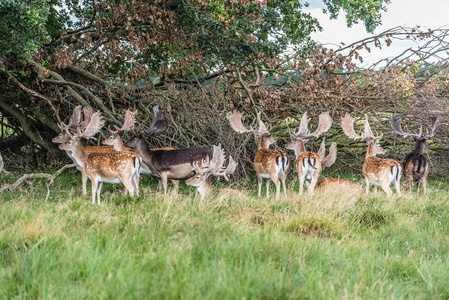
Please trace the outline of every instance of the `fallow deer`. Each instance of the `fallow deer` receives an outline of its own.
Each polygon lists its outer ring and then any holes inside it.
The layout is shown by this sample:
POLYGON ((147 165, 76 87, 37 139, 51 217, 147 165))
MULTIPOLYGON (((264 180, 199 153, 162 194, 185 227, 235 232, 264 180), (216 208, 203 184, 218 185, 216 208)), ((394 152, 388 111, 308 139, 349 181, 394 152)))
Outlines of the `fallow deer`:
POLYGON ((84 130, 77 129, 77 133, 73 133, 70 140, 60 145, 60 149, 71 151, 74 158, 81 168, 83 168, 91 180, 92 186, 92 204, 96 198, 99 205, 100 203, 100 195, 103 182, 114 183, 118 183, 122 182, 132 197, 135 191, 138 195, 139 188, 138 183, 138 175, 142 160, 138 155, 126 151, 122 152, 87 153, 80 141, 81 138, 92 138, 101 128, 104 124, 100 112, 96 112, 92 116, 91 120, 84 130))
POLYGON ((359 185, 352 182, 344 179, 334 178, 330 178, 326 179, 322 179, 318 180, 314 190, 317 192, 343 192, 347 193, 356 194, 361 193, 362 189, 359 185))
MULTIPOLYGON (((125 146, 119 134, 120 132, 125 131, 129 131, 133 129, 135 124, 135 117, 131 111, 127 110, 125 113, 124 122, 121 128, 115 126, 115 130, 108 126, 108 130, 111 134, 107 139, 103 140, 102 144, 109 145, 113 146, 115 151, 135 151, 135 149, 129 147, 125 147, 125 146)), ((152 174, 150 168, 143 162, 140 171, 140 173, 148 174, 152 174)), ((179 188, 179 180, 171 180, 174 186, 174 193, 176 194, 179 188)), ((174 148, 168 147, 161 148, 152 148, 149 150, 174 150, 174 148)), ((158 187, 160 193, 162 190, 162 182, 160 178, 158 178, 159 183, 158 187)), ((157 119, 156 114, 161 112, 156 111, 158 112, 153 115, 153 119, 157 119)))
POLYGON ((192 164, 196 172, 194 176, 185 181, 187 185, 188 185, 197 187, 197 191, 201 196, 203 198, 211 191, 210 176, 220 176, 228 181, 228 175, 233 174, 237 166, 237 162, 233 160, 232 156, 229 156, 229 161, 227 167, 222 167, 226 159, 223 151, 221 148, 221 143, 217 146, 213 145, 213 156, 211 160, 202 160, 201 162, 197 161, 192 164))
POLYGON ((376 154, 385 154, 386 151, 382 148, 379 142, 383 136, 382 134, 375 137, 371 130, 368 120, 368 117, 365 113, 365 119, 364 132, 362 135, 358 135, 354 130, 354 125, 355 119, 350 116, 347 112, 345 116, 346 117, 342 118, 341 126, 346 136, 350 138, 365 140, 367 143, 367 150, 363 167, 363 173, 366 185, 366 193, 369 193, 369 187, 372 183, 375 187, 380 186, 388 196, 393 195, 389 185, 394 186, 399 196, 401 196, 400 187, 400 181, 402 169, 401 165, 396 161, 392 159, 384 159, 376 157, 376 154))
POLYGON ((269 149, 269 146, 278 140, 269 132, 273 129, 272 127, 269 131, 260 118, 260 111, 257 115, 259 126, 258 130, 248 129, 242 124, 242 114, 238 112, 233 112, 228 118, 231 128, 238 133, 254 133, 260 137, 258 150, 254 159, 254 165, 258 182, 258 196, 260 198, 263 179, 266 179, 266 185, 267 197, 269 197, 269 186, 271 180, 276 186, 276 198, 279 198, 281 182, 283 186, 285 197, 286 195, 286 187, 285 182, 287 175, 289 161, 287 155, 284 151, 277 149, 269 149))
POLYGON ((143 130, 135 134, 135 137, 123 144, 128 147, 135 148, 137 152, 142 158, 144 163, 147 164, 153 175, 160 178, 162 183, 162 188, 165 195, 167 192, 167 179, 176 180, 187 179, 191 177, 194 171, 193 163, 208 158, 210 153, 207 149, 200 147, 194 147, 169 150, 152 150, 147 147, 145 140, 145 136, 156 136, 164 132, 168 124, 166 117, 162 112, 159 112, 158 106, 153 107, 154 115, 151 126, 148 130, 143 130))
MULTIPOLYGON (((61 144, 66 142, 70 140, 71 136, 70 131, 76 131, 78 128, 83 131, 90 121, 93 113, 92 108, 88 107, 83 109, 84 119, 82 119, 82 115, 81 110, 83 106, 79 105, 74 110, 68 124, 62 122, 57 124, 61 130, 60 134, 51 140, 55 143, 61 144)), ((114 151, 113 146, 84 146, 84 150, 88 153, 109 152, 114 151)), ((82 167, 77 166, 76 168, 81 171, 82 177, 82 194, 85 195, 87 194, 87 175, 82 167)), ((72 151, 66 151, 67 155, 71 158, 73 162, 76 162, 71 152, 72 151)))
POLYGON ((335 162, 337 150, 336 143, 332 143, 329 155, 325 157, 325 140, 323 139, 320 149, 317 153, 305 150, 305 144, 308 140, 303 138, 310 137, 318 137, 329 130, 332 124, 332 120, 328 112, 320 114, 318 126, 316 130, 312 133, 308 130, 308 125, 307 112, 305 112, 301 119, 300 126, 297 132, 293 134, 290 132, 292 140, 291 143, 286 146, 286 149, 294 150, 296 158, 295 167, 299 179, 300 185, 299 192, 302 196, 304 183, 305 181, 309 195, 313 195, 315 186, 323 168, 325 167, 329 167, 335 162))
POLYGON ((440 117, 431 117, 431 124, 430 133, 422 137, 422 126, 419 134, 415 134, 407 133, 402 130, 401 123, 406 117, 397 114, 396 116, 392 116, 391 123, 391 127, 396 134, 404 138, 411 137, 415 140, 416 145, 414 150, 407 154, 402 163, 404 175, 408 182, 410 191, 412 191, 415 180, 417 183, 419 195, 419 186, 422 185, 424 194, 426 194, 427 177, 430 169, 427 159, 423 154, 423 151, 427 144, 427 140, 434 137, 436 127, 440 117))

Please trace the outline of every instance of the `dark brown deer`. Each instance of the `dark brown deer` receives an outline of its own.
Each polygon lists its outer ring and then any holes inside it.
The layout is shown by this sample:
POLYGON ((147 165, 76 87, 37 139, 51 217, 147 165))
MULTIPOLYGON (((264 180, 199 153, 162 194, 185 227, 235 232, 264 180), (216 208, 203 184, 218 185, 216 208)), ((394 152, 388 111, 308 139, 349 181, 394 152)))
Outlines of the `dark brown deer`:
MULTIPOLYGON (((129 131, 133 129, 135 125, 135 117, 131 111, 127 110, 124 117, 124 123, 120 129, 117 125, 114 130, 108 126, 108 131, 112 133, 108 138, 102 141, 102 145, 108 145, 113 146, 115 151, 135 151, 135 149, 129 147, 125 147, 125 146, 119 134, 120 132, 125 131, 129 131)), ((144 163, 143 163, 140 170, 140 173, 147 174, 152 174, 150 168, 144 163)), ((177 194, 179 187, 179 180, 171 180, 174 186, 174 193, 177 194)), ((149 150, 174 150, 174 148, 168 147, 161 148, 152 148, 149 150)), ((159 178, 159 189, 160 193, 163 189, 161 179, 159 178)), ((157 118, 157 113, 161 113, 157 111, 153 116, 153 120, 157 118)))
POLYGON ((328 112, 320 114, 318 126, 316 130, 312 133, 308 130, 308 125, 307 112, 305 112, 301 119, 300 126, 297 132, 293 134, 289 131, 292 139, 291 143, 286 146, 286 149, 294 150, 296 158, 295 167, 300 183, 300 195, 302 195, 304 182, 306 184, 309 195, 313 195, 315 186, 318 180, 319 175, 324 167, 330 167, 335 162, 337 150, 336 143, 332 143, 329 155, 325 157, 325 140, 323 139, 320 149, 317 153, 305 150, 305 144, 308 140, 304 137, 318 137, 329 130, 332 124, 332 120, 328 112))
POLYGON ((367 143, 367 150, 363 167, 363 174, 365 178, 366 188, 366 193, 369 193, 369 188, 370 184, 374 185, 376 190, 379 185, 389 197, 393 194, 389 186, 393 184, 399 196, 401 196, 400 187, 400 180, 402 171, 402 167, 397 161, 390 159, 385 159, 376 157, 376 154, 385 154, 386 151, 382 148, 379 142, 383 136, 383 134, 375 137, 371 130, 368 120, 368 117, 365 113, 365 121, 364 132, 362 135, 358 135, 354 130, 354 125, 355 119, 347 113, 341 122, 341 126, 346 136, 350 138, 365 140, 367 143))
POLYGON ((260 137, 259 147, 254 159, 254 165, 258 182, 258 196, 260 198, 263 179, 266 179, 266 183, 267 197, 269 197, 269 186, 271 180, 276 186, 276 198, 279 198, 281 182, 283 186, 285 197, 286 195, 286 187, 285 182, 287 175, 289 161, 287 155, 284 151, 277 149, 269 149, 269 146, 278 140, 269 132, 273 129, 272 127, 269 131, 260 118, 260 111, 257 115, 259 126, 258 130, 246 129, 242 122, 242 114, 238 112, 235 112, 228 117, 231 128, 238 133, 254 133, 260 137))
POLYGON ((434 137, 436 127, 440 117, 431 117, 431 124, 430 133, 422 137, 422 126, 419 134, 415 134, 407 133, 402 130, 401 122, 407 118, 401 115, 394 115, 391 120, 391 127, 396 134, 404 138, 411 137, 415 140, 415 149, 406 155, 402 163, 403 171, 409 185, 409 189, 411 192, 415 181, 417 184, 418 195, 419 193, 419 187, 421 184, 425 195, 426 193, 427 178, 429 171, 429 164, 426 157, 422 154, 427 144, 427 140, 434 137))
POLYGON ((192 177, 187 180, 186 183, 188 185, 197 187, 197 191, 203 199, 212 189, 210 182, 210 177, 213 176, 223 177, 227 181, 229 180, 227 176, 233 174, 237 166, 237 162, 233 160, 232 156, 229 156, 229 161, 227 167, 222 167, 226 159, 223 149, 221 147, 221 143, 217 146, 213 146, 214 149, 212 159, 210 160, 205 160, 194 162, 193 164, 196 174, 192 177))
POLYGON ((96 135, 104 124, 100 112, 96 112, 92 116, 91 120, 84 130, 78 129, 76 133, 71 133, 71 139, 60 145, 60 149, 71 151, 74 158, 81 168, 84 169, 87 175, 91 179, 92 187, 92 204, 96 198, 99 205, 100 203, 100 195, 103 182, 114 183, 123 183, 126 188, 125 193, 129 192, 132 197, 134 193, 139 194, 139 188, 138 175, 142 160, 138 154, 127 151, 118 152, 116 151, 100 153, 87 153, 80 141, 81 138, 91 138, 96 135))
POLYGON ((144 163, 147 164, 153 175, 160 178, 162 182, 162 187, 165 195, 167 192, 167 179, 178 180, 190 178, 194 173, 193 163, 204 159, 208 159, 210 154, 206 148, 194 147, 171 150, 153 150, 149 149, 145 141, 145 136, 156 136, 164 132, 168 125, 167 119, 163 113, 159 111, 158 106, 153 107, 154 114, 151 126, 148 130, 142 130, 134 135, 135 137, 123 144, 128 147, 135 148, 137 152, 142 158, 144 163))

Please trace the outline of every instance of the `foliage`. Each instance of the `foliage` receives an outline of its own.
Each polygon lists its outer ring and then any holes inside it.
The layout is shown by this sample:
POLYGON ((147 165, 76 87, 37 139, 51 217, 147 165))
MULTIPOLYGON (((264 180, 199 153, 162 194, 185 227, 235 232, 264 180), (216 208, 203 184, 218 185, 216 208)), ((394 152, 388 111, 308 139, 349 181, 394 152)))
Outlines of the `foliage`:
POLYGON ((433 181, 430 193, 426 198, 407 195, 399 199, 386 199, 382 193, 352 199, 344 196, 336 197, 331 195, 299 198, 292 190, 287 198, 275 199, 256 198, 255 181, 252 186, 238 185, 250 198, 246 200, 227 196, 216 196, 202 201, 193 197, 193 188, 183 188, 179 197, 163 197, 154 193, 157 187, 156 181, 142 183, 142 195, 135 199, 123 197, 121 186, 104 184, 104 203, 100 206, 91 204, 88 197, 80 197, 80 173, 59 178, 48 202, 44 202, 46 187, 37 185, 33 192, 26 191, 3 194, 0 210, 0 281, 2 298, 165 298, 310 298, 317 299, 342 298, 448 298, 449 292, 445 279, 448 275, 448 234, 449 208, 445 183, 433 181))
POLYGON ((0 59, 5 57, 8 53, 18 53, 21 58, 38 50, 44 43, 49 41, 50 37, 45 25, 46 25, 50 9, 48 0, 35 0, 31 1, 13 0, 5 0, 0 3, 0 18, 2 21, 0 25, 0 59))
POLYGON ((366 31, 372 33, 377 26, 381 24, 381 10, 386 10, 385 5, 390 3, 390 0, 380 0, 364 1, 342 0, 335 1, 329 0, 323 0, 327 7, 325 11, 330 13, 331 17, 332 18, 336 19, 341 9, 346 13, 346 18, 348 27, 358 23, 358 21, 363 21, 365 25, 366 31))

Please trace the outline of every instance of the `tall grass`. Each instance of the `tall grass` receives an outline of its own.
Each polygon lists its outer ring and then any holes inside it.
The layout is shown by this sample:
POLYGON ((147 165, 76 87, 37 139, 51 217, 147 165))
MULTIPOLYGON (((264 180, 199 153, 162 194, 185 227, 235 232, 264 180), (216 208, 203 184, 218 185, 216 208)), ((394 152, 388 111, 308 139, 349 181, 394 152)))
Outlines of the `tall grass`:
POLYGON ((101 205, 92 205, 90 196, 81 196, 79 175, 68 174, 58 180, 52 190, 50 199, 45 203, 46 188, 38 184, 32 192, 26 190, 2 194, 0 205, 0 296, 5 299, 18 298, 158 298, 215 299, 308 298, 312 299, 397 298, 449 299, 449 261, 449 213, 448 192, 434 181, 428 195, 420 197, 407 193, 402 197, 386 198, 383 193, 358 196, 332 194, 298 197, 296 184, 290 183, 288 197, 274 198, 256 198, 256 188, 247 183, 240 186, 249 199, 244 199, 231 194, 217 193, 206 199, 194 198, 193 189, 184 187, 178 197, 164 197, 155 193, 156 183, 147 179, 141 185, 141 195, 137 198, 124 197, 122 186, 105 185, 101 205))

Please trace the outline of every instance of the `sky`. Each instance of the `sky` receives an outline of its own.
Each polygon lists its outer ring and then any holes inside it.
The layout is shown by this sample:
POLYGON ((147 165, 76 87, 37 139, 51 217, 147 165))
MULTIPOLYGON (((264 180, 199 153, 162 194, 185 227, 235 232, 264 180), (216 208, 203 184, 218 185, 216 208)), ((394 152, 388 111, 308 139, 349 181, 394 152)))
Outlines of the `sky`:
MULTIPOLYGON (((425 29, 449 28, 449 0, 428 0, 424 1, 414 0, 391 0, 390 4, 386 5, 387 11, 382 13, 381 25, 376 28, 374 34, 380 33, 388 29, 398 26, 416 27, 416 25, 420 25, 421 29, 425 29)), ((329 15, 322 12, 323 4, 321 0, 309 0, 309 6, 306 10, 314 17, 318 19, 324 31, 312 34, 313 39, 332 48, 334 48, 342 42, 349 44, 370 36, 366 31, 363 22, 354 25, 350 28, 347 27, 344 13, 340 14, 338 19, 334 20, 330 20, 329 15)), ((371 53, 365 52, 361 54, 365 62, 361 66, 369 66, 383 58, 390 57, 394 57, 408 48, 417 46, 415 42, 403 42, 394 41, 391 47, 383 47, 382 51, 373 50, 371 53)))

